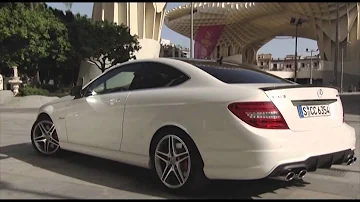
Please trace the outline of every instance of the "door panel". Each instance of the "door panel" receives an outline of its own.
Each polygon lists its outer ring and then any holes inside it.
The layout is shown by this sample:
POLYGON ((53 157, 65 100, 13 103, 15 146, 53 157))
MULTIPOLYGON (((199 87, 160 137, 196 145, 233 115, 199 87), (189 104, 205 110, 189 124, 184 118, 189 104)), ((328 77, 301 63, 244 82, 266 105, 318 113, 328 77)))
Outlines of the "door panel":
POLYGON ((138 71, 130 87, 131 93, 128 97, 126 105, 126 109, 124 114, 123 137, 121 144, 121 151, 143 155, 147 155, 151 139, 157 128, 159 122, 165 122, 169 120, 163 120, 162 114, 169 112, 176 106, 184 104, 178 102, 179 98, 175 98, 182 95, 177 95, 172 88, 185 82, 190 78, 180 71, 173 67, 165 64, 153 62, 143 63, 143 68, 138 71))
POLYGON ((124 109, 127 97, 130 92, 119 92, 110 94, 87 96, 89 97, 72 100, 71 107, 67 109, 66 124, 68 137, 68 141, 72 143, 112 150, 119 150, 121 145, 123 117, 124 109))
POLYGON ((126 100, 129 94, 129 88, 135 76, 135 74, 142 66, 136 63, 134 64, 126 64, 110 70, 99 77, 84 88, 82 94, 83 98, 75 99, 72 101, 71 106, 67 111, 66 124, 69 142, 72 143, 79 144, 112 150, 120 150, 122 138, 123 117, 126 100))

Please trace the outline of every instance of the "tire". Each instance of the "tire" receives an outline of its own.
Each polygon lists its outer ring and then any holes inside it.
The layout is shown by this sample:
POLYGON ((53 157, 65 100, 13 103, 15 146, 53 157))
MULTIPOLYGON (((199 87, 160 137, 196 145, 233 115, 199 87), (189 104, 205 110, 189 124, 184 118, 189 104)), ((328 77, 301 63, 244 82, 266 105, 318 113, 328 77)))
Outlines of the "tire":
POLYGON ((61 151, 60 145, 59 144, 59 140, 57 135, 55 126, 52 121, 48 116, 39 116, 39 117, 35 122, 32 127, 31 132, 31 141, 34 148, 37 153, 44 156, 54 156, 58 155, 61 151))
MULTIPOLYGON (((174 193, 183 193, 188 192, 197 193, 203 190, 206 186, 209 180, 206 177, 203 171, 204 164, 196 146, 189 136, 183 131, 179 129, 172 129, 168 130, 164 130, 157 134, 152 142, 150 154, 151 160, 151 165, 156 176, 160 184, 168 191, 174 193), (170 137, 175 142, 174 147, 176 150, 176 154, 185 154, 179 156, 178 159, 163 155, 169 150, 169 142, 170 137), (172 167, 166 171, 166 165, 172 167), (188 151, 188 157, 186 157, 186 151, 188 151), (175 161, 180 160, 178 165, 175 161), (164 171, 171 174, 164 174, 164 171), (184 172, 179 173, 179 169, 184 172), (179 143, 183 144, 181 148, 179 143), (162 159, 157 156, 161 155, 162 159), (164 180, 160 179, 165 176, 164 180), (164 160, 169 162, 166 164, 164 160), (175 186, 176 182, 180 184, 176 185, 175 186)), ((168 151, 166 155, 170 155, 168 151)))

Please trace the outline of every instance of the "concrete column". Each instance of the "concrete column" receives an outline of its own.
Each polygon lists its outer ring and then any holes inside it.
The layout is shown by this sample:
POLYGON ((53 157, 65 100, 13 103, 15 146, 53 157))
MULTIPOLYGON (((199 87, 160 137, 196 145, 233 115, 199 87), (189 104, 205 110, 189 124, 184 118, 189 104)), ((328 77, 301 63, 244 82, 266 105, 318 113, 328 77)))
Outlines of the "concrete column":
POLYGON ((3 89, 3 77, 0 73, 0 91, 4 90, 3 89))

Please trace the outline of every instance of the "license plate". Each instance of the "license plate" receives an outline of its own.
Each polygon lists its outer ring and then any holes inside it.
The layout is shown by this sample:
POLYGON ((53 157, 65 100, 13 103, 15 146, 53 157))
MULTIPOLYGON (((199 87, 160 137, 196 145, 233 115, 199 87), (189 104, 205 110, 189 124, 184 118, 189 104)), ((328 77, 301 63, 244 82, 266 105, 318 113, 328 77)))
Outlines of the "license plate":
POLYGON ((299 105, 298 108, 298 110, 300 118, 314 117, 329 116, 331 115, 329 105, 311 105, 307 106, 303 105, 299 105))

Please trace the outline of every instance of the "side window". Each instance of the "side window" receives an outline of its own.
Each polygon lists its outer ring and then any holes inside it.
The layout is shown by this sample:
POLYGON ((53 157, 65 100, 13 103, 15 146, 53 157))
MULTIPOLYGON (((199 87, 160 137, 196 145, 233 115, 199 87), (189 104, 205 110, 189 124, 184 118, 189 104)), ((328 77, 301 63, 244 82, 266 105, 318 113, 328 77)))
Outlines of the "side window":
POLYGON ((140 89, 145 89, 165 87, 175 86, 180 84, 188 80, 190 78, 180 71, 170 66, 164 64, 152 62, 142 63, 143 68, 135 74, 135 77, 133 82, 130 88, 131 90, 140 89))
POLYGON ((130 86, 134 79, 136 72, 140 69, 141 65, 139 64, 130 64, 125 66, 121 66, 115 69, 108 72, 101 77, 100 77, 89 86, 88 88, 85 96, 101 94, 104 94, 129 90, 130 86))

